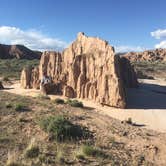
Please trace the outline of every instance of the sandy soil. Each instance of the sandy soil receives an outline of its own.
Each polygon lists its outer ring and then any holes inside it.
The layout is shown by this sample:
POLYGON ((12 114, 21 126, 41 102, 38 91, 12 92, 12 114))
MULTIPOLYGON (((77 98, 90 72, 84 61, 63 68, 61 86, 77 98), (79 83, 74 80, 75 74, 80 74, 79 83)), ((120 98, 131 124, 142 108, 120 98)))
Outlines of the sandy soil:
MULTIPOLYGON (((143 125, 144 127, 162 132, 166 132, 166 119, 165 121, 166 113, 166 81, 160 80, 140 80, 140 87, 137 89, 128 89, 127 92, 127 96, 128 108, 126 109, 119 109, 106 106, 101 106, 101 105, 91 101, 83 100, 82 101, 86 107, 90 107, 95 109, 94 110, 101 114, 104 114, 115 118, 121 120, 125 120, 129 118, 129 117, 132 118, 132 121, 139 125, 143 125)), ((40 92, 39 90, 31 89, 24 89, 20 88, 20 86, 19 82, 14 83, 14 84, 6 86, 6 88, 4 91, 21 95, 26 96, 37 96, 41 93, 40 92)), ((58 97, 65 98, 61 96, 49 95, 51 99, 60 98, 58 97)))

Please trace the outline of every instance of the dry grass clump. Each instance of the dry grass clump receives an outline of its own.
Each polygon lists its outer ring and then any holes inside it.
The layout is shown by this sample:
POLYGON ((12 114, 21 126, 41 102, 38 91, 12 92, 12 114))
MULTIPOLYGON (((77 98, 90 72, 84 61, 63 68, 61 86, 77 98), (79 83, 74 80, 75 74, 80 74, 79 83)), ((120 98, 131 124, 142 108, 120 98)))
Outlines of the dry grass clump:
POLYGON ((40 120, 39 124, 41 128, 52 136, 52 138, 53 138, 59 141, 75 139, 82 137, 83 133, 81 127, 73 124, 66 118, 63 116, 50 116, 40 120))
POLYGON ((8 159, 6 165, 7 166, 19 166, 21 165, 17 163, 17 155, 15 151, 11 152, 9 152, 8 155, 8 159))
POLYGON ((34 139, 32 139, 30 143, 25 152, 25 156, 28 158, 34 158, 38 157, 38 156, 40 152, 39 147, 36 143, 36 140, 34 139))

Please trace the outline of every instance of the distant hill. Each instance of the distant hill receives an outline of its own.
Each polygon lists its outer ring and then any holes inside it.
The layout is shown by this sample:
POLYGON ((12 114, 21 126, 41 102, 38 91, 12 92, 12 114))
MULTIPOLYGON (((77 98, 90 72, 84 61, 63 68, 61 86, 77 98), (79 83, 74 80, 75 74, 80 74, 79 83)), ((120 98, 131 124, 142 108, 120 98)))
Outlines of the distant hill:
POLYGON ((145 61, 154 62, 159 61, 166 62, 166 49, 156 49, 154 50, 149 50, 141 52, 133 52, 118 54, 122 57, 125 57, 131 61, 132 62, 141 62, 145 61))
POLYGON ((22 45, 8 45, 0 44, 0 59, 10 59, 14 58, 21 59, 40 59, 42 53, 38 51, 35 51, 31 50, 28 48, 22 45))

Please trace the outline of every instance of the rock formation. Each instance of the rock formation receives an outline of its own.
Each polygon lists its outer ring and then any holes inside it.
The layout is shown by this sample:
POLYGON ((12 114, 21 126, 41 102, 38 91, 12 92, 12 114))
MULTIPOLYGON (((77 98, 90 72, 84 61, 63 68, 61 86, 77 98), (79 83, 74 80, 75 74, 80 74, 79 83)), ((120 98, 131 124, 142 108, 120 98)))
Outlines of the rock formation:
MULTIPOLYGON (((21 86, 24 88, 39 88, 39 80, 41 80, 43 72, 50 76, 56 85, 57 91, 58 94, 62 94, 68 97, 87 98, 106 105, 122 108, 125 108, 126 104, 125 87, 124 85, 125 83, 136 87, 136 78, 134 75, 134 71, 132 72, 128 71, 132 68, 127 68, 125 72, 130 74, 126 74, 122 77, 123 70, 120 66, 122 63, 119 56, 115 56, 114 52, 114 48, 108 44, 109 43, 98 38, 90 37, 85 36, 84 33, 79 33, 76 40, 66 49, 62 53, 50 52, 44 52, 41 58, 39 68, 33 69, 29 75, 29 70, 23 70, 21 76, 21 86), (130 77, 132 77, 133 81, 130 77)), ((128 65, 127 61, 122 64, 126 67, 128 65)))
POLYGON ((41 52, 37 51, 33 51, 22 45, 6 45, 0 44, 0 58, 3 59, 9 59, 13 58, 22 59, 40 59, 41 55, 41 52))
POLYGON ((143 61, 147 61, 151 62, 156 61, 162 61, 166 62, 166 49, 157 49, 155 50, 150 50, 142 52, 130 52, 126 54, 121 55, 121 57, 125 57, 126 58, 132 62, 143 61))

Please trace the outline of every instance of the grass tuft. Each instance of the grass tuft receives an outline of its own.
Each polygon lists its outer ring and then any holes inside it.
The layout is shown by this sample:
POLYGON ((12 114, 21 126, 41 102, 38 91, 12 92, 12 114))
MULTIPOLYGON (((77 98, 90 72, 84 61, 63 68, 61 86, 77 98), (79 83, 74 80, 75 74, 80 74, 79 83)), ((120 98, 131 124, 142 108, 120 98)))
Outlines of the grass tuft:
POLYGON ((133 124, 132 119, 130 116, 126 121, 126 123, 132 125, 133 124))
POLYGON ((12 104, 7 102, 6 105, 5 103, 6 108, 12 108, 12 104))
POLYGON ((52 116, 45 118, 41 120, 40 120, 39 124, 42 129, 48 133, 55 139, 59 141, 75 139, 82 136, 82 129, 80 127, 73 124, 67 119, 62 116, 52 116))
POLYGON ((20 103, 16 103, 15 107, 15 111, 20 112, 22 112, 29 111, 29 110, 24 104, 20 103))
POLYGON ((3 79, 3 81, 7 82, 10 81, 10 80, 8 76, 4 76, 3 79))
POLYGON ((16 152, 12 152, 14 153, 8 153, 8 159, 6 165, 7 166, 19 166, 21 165, 17 163, 16 156, 16 152))
POLYGON ((39 152, 39 148, 37 144, 36 146, 35 139, 32 139, 27 149, 26 148, 25 156, 28 158, 34 158, 38 157, 40 150, 39 152))
POLYGON ((69 99, 66 101, 66 104, 68 104, 73 107, 78 107, 83 108, 83 103, 77 100, 73 100, 69 99))
POLYGON ((76 151, 75 157, 80 160, 84 160, 86 156, 89 157, 106 157, 106 156, 102 151, 95 147, 88 145, 83 145, 78 149, 80 150, 76 151))
POLYGON ((64 104, 65 103, 63 99, 57 98, 53 101, 57 104, 64 104))

